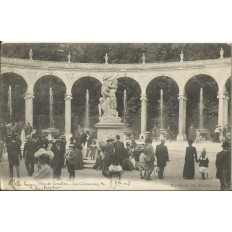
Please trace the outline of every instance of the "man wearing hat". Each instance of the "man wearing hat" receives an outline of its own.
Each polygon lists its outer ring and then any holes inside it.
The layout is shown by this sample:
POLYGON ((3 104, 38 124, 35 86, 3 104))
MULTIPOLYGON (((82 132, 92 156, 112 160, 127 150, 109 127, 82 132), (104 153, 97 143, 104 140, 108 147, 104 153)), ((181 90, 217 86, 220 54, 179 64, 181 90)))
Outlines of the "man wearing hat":
POLYGON ((147 138, 146 145, 144 151, 145 157, 146 155, 145 160, 146 174, 144 178, 146 180, 151 180, 151 177, 150 176, 154 169, 155 154, 152 144, 152 140, 151 138, 147 138))
POLYGON ((52 152, 54 153, 53 168, 53 177, 59 179, 60 179, 61 175, 61 171, 63 167, 64 163, 64 156, 61 146, 61 142, 60 140, 56 140, 55 142, 55 146, 52 147, 52 152))
POLYGON ((231 184, 231 150, 230 143, 229 143, 225 141, 222 145, 223 150, 217 154, 216 159, 216 166, 217 170, 216 174, 216 178, 220 180, 221 187, 219 188, 222 190, 230 190, 231 184))
POLYGON ((114 148, 115 152, 116 165, 117 164, 118 166, 118 164, 122 166, 123 164, 123 159, 126 157, 124 157, 126 152, 125 150, 124 143, 120 141, 120 136, 118 135, 116 135, 116 142, 113 143, 114 148))
POLYGON ((25 165, 29 176, 32 176, 34 172, 34 165, 35 161, 34 154, 36 153, 37 149, 37 144, 34 138, 34 136, 32 139, 30 135, 27 135, 26 138, 26 142, 24 146, 23 154, 23 158, 25 158, 25 165))
POLYGON ((115 154, 114 151, 113 140, 114 140, 112 136, 109 136, 107 140, 107 144, 105 145, 104 150, 105 155, 103 161, 103 168, 102 173, 105 177, 107 174, 108 169, 111 164, 115 164, 116 162, 115 154))
POLYGON ((161 140, 161 144, 157 145, 156 148, 156 152, 155 152, 157 159, 157 165, 159 169, 158 173, 158 177, 159 179, 163 179, 163 175, 164 169, 166 166, 166 162, 170 161, 169 160, 169 156, 167 146, 163 145, 165 144, 165 138, 163 137, 159 140, 161 140))
POLYGON ((73 178, 73 179, 75 178, 75 174, 76 160, 76 154, 73 150, 74 146, 74 144, 70 143, 69 146, 69 151, 66 153, 65 158, 67 166, 67 167, 69 174, 69 179, 73 178))

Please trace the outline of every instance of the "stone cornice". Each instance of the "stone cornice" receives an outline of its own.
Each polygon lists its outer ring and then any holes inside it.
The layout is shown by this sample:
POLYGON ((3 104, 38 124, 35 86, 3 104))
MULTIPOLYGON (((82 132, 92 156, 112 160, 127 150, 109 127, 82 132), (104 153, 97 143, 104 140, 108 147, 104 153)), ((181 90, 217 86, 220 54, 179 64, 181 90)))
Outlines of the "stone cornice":
POLYGON ((86 70, 109 71, 114 71, 118 70, 122 71, 131 70, 141 70, 141 71, 145 70, 162 69, 180 69, 199 68, 203 68, 209 66, 213 66, 217 67, 226 66, 231 67, 231 58, 218 59, 202 60, 193 61, 175 62, 158 63, 134 64, 112 64, 88 63, 77 63, 59 62, 45 61, 35 60, 23 59, 11 58, 1 57, 1 66, 10 66, 24 68, 36 69, 40 69, 63 70, 63 69, 70 70, 86 70))

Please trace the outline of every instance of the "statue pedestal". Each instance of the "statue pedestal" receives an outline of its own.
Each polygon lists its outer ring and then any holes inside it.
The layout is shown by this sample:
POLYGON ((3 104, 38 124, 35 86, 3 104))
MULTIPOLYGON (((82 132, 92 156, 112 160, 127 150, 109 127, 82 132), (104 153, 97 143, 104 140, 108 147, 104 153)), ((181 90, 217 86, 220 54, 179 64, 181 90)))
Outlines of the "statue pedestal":
POLYGON ((125 124, 121 122, 121 118, 120 117, 116 117, 110 116, 109 117, 105 116, 106 117, 101 117, 100 116, 99 121, 96 125, 95 123, 95 127, 97 130, 97 141, 99 142, 103 141, 105 143, 109 136, 115 138, 116 135, 120 135, 121 141, 123 141, 123 130, 125 126, 125 124))

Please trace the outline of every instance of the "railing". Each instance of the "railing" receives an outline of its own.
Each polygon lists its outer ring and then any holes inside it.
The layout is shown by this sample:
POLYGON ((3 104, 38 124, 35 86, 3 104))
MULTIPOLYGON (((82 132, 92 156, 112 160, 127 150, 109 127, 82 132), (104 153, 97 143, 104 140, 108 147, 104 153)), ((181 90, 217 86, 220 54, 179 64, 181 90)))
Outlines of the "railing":
POLYGON ((173 69, 184 68, 198 67, 213 66, 231 66, 231 58, 216 59, 202 60, 191 61, 177 62, 155 63, 137 64, 111 64, 89 63, 73 63, 63 62, 45 61, 35 60, 23 59, 11 58, 1 57, 1 65, 22 66, 29 67, 57 69, 78 69, 103 70, 135 70, 164 69, 175 68, 173 69))

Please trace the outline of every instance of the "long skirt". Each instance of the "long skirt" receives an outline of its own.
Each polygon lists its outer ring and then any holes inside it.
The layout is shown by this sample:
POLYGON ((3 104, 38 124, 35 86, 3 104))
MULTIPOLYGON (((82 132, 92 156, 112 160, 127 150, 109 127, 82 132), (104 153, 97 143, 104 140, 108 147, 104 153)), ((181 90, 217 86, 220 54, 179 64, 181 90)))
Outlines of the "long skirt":
POLYGON ((183 172, 183 177, 189 179, 194 179, 195 171, 195 165, 194 160, 192 161, 185 161, 183 172))

